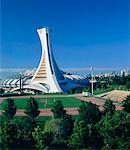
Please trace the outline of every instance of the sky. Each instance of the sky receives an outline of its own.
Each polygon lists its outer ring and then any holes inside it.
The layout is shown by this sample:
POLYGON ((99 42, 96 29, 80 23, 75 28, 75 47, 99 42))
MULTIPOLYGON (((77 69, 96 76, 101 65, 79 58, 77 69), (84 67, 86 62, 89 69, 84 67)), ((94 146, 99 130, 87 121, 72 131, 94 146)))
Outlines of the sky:
POLYGON ((37 33, 37 29, 44 27, 48 27, 53 30, 52 37, 52 49, 57 63, 60 68, 74 68, 90 66, 101 67, 130 67, 130 0, 0 0, 0 41, 0 68, 36 68, 39 64, 41 52, 41 47, 39 38, 37 33))

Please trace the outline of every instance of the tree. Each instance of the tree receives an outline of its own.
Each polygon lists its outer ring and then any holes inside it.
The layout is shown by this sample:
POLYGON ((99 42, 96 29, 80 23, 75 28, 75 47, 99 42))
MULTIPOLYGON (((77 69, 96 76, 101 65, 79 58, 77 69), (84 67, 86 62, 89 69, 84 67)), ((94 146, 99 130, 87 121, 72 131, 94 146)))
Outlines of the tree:
POLYGON ((36 100, 32 97, 31 96, 31 100, 28 101, 27 106, 25 110, 25 114, 27 114, 30 118, 34 118, 38 116, 40 112, 38 109, 38 104, 36 100))
POLYGON ((54 118, 63 118, 66 113, 66 110, 64 110, 63 106, 61 102, 62 101, 56 101, 53 106, 51 110, 53 112, 54 118))
POLYGON ((37 149, 41 150, 45 149, 51 144, 52 140, 52 135, 48 132, 43 132, 39 126, 37 127, 36 127, 34 132, 32 133, 34 140, 35 138, 35 142, 36 144, 35 145, 37 149))
POLYGON ((44 128, 44 131, 52 134, 54 138, 54 140, 61 139, 62 135, 61 137, 62 132, 61 123, 62 119, 56 118, 58 119, 51 119, 50 121, 46 121, 44 128))
POLYGON ((16 113, 16 107, 13 99, 9 98, 7 99, 6 100, 6 101, 3 111, 4 109, 3 113, 5 116, 6 117, 8 118, 6 119, 12 119, 16 113))
POLYGON ((40 128, 38 127, 36 128, 35 129, 35 130, 32 134, 32 135, 35 140, 35 147, 40 150, 44 149, 45 147, 43 139, 43 134, 40 128))
POLYGON ((130 82, 129 80, 126 84, 126 87, 129 91, 130 89, 130 82))
POLYGON ((0 88, 0 94, 3 94, 5 91, 3 88, 0 88))
POLYGON ((10 149, 15 147, 15 142, 17 141, 19 133, 18 132, 16 124, 13 123, 9 121, 7 122, 5 122, 3 126, 1 128, 0 138, 1 148, 4 149, 10 149))
POLYGON ((109 99, 107 100, 106 101, 103 107, 104 107, 104 114, 109 113, 112 115, 114 114, 115 110, 115 106, 111 100, 109 99))
POLYGON ((37 125, 35 120, 26 116, 26 117, 19 118, 19 120, 15 120, 16 124, 17 122, 18 130, 19 130, 21 134, 18 140, 17 145, 15 144, 17 147, 15 148, 20 149, 34 149, 34 141, 35 143, 33 136, 32 137, 32 132, 34 132, 34 127, 35 129, 37 125))
POLYGON ((90 124, 95 124, 101 119, 102 115, 102 114, 99 109, 98 106, 90 102, 88 103, 89 102, 85 103, 87 102, 82 102, 82 104, 79 109, 79 115, 81 120, 85 121, 85 123, 90 124))
POLYGON ((14 141, 14 148, 17 149, 34 149, 34 142, 35 142, 32 136, 32 132, 33 132, 35 127, 37 126, 35 120, 30 118, 26 116, 22 117, 21 117, 13 120, 13 123, 15 123, 17 127, 17 132, 18 130, 19 135, 17 139, 17 140, 14 141))
POLYGON ((129 94, 123 102, 123 104, 124 110, 128 113, 130 113, 130 96, 129 94))
POLYGON ((123 76, 121 77, 116 75, 113 79, 113 84, 121 85, 125 85, 125 77, 123 76))
POLYGON ((70 138, 68 142, 68 147, 71 149, 78 149, 85 148, 87 144, 88 136, 88 129, 84 121, 82 121, 76 120, 74 124, 74 127, 72 135, 71 134, 70 138))
POLYGON ((127 115, 125 112, 121 111, 117 111, 112 115, 109 113, 106 114, 99 123, 98 128, 98 129, 100 133, 103 137, 104 141, 104 148, 102 149, 127 149, 128 147, 129 142, 128 141, 128 133, 129 133, 128 129, 129 127, 127 125, 128 122, 127 115))
POLYGON ((81 91, 86 92, 91 92, 91 85, 86 86, 88 87, 83 88, 83 90, 81 91))
POLYGON ((101 88, 106 89, 107 89, 107 82, 106 81, 102 81, 102 83, 101 88))
POLYGON ((61 126, 61 121, 62 123, 63 119, 56 118, 58 119, 51 119, 50 121, 46 121, 44 128, 44 132, 50 133, 51 134, 53 138, 52 145, 51 145, 53 150, 53 148, 57 149, 56 148, 64 149, 66 146, 66 141, 63 135, 64 133, 64 129, 62 125, 61 126))
POLYGON ((97 130, 97 126, 93 125, 88 125, 89 132, 88 139, 88 145, 89 149, 101 149, 103 145, 103 136, 100 134, 98 128, 97 130))
POLYGON ((2 123, 0 133, 1 131, 0 136, 0 143, 3 149, 34 149, 34 142, 35 142, 32 136, 32 132, 34 131, 34 127, 36 127, 36 123, 35 120, 33 120, 27 117, 22 117, 15 119, 11 120, 7 120, 7 122, 2 123))
POLYGON ((101 83, 99 80, 96 84, 96 89, 101 89, 102 84, 101 83))
POLYGON ((65 115, 61 122, 62 132, 62 136, 65 140, 66 139, 72 134, 74 125, 73 124, 72 116, 71 115, 65 114, 65 115))

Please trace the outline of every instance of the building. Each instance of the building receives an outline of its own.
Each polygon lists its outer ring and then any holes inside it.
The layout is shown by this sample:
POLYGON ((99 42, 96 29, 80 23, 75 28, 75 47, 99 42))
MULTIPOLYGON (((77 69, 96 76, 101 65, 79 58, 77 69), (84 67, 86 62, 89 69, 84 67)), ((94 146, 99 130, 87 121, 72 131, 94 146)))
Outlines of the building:
MULTIPOLYGON (((60 70, 54 58, 54 57, 51 46, 51 42, 50 37, 51 39, 51 33, 48 28, 43 28, 37 30, 41 43, 42 49, 42 53, 39 65, 35 72, 33 76, 29 77, 25 76, 22 77, 22 89, 34 90, 43 92, 48 93, 63 92, 67 92, 69 89, 74 88, 78 88, 85 87, 89 82, 86 77, 76 75, 68 74, 60 70), (25 80, 25 77, 29 79, 30 80, 25 80)), ((10 88, 12 90, 10 91, 15 91, 20 90, 20 85, 21 78, 17 77, 9 79, 8 80, 7 78, 6 81, 1 80, 0 85, 2 87, 10 88)))
POLYGON ((120 72, 121 76, 128 76, 128 70, 121 70, 121 74, 120 72))

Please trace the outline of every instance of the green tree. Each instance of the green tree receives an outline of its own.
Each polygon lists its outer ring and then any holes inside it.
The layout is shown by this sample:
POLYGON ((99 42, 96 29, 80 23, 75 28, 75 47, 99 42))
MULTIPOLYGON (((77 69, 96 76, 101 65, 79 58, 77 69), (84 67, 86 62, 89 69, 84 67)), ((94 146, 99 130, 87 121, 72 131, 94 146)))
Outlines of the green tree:
POLYGON ((65 114, 65 115, 61 122, 62 133, 62 137, 65 139, 66 139, 72 134, 74 125, 73 123, 72 116, 71 115, 65 114))
POLYGON ((18 139, 16 144, 15 142, 15 148, 18 149, 34 149, 34 143, 35 143, 34 139, 32 135, 32 132, 34 132, 34 128, 36 128, 37 124, 35 120, 30 118, 26 116, 27 117, 21 117, 18 119, 14 120, 14 122, 16 122, 18 130, 20 134, 19 139, 18 139))
POLYGON ((3 94, 5 91, 3 88, 0 88, 0 94, 3 94))
POLYGON ((40 150, 47 149, 50 144, 51 146, 52 139, 52 135, 51 134, 47 132, 43 132, 39 126, 36 128, 35 127, 35 131, 32 133, 34 140, 35 138, 35 142, 36 144, 35 145, 38 150, 40 150))
POLYGON ((1 148, 7 150, 5 149, 10 149, 15 147, 15 143, 17 140, 19 135, 16 124, 13 123, 9 121, 7 123, 6 121, 2 127, 1 126, 0 138, 1 148))
POLYGON ((72 134, 73 130, 73 123, 72 116, 67 114, 65 114, 64 118, 51 119, 51 120, 46 122, 44 127, 44 131, 48 133, 52 133, 50 134, 53 135, 53 143, 55 146, 55 147, 59 146, 57 147, 63 148, 65 147, 68 137, 72 134))
POLYGON ((107 87, 107 82, 106 81, 102 81, 101 88, 106 89, 107 89, 108 85, 107 87))
POLYGON ((50 121, 46 121, 44 128, 44 131, 52 134, 54 138, 54 140, 55 140, 59 139, 60 140, 62 136, 61 137, 62 132, 61 123, 62 119, 56 118, 58 119, 51 119, 50 121))
POLYGON ((129 80, 126 84, 126 87, 129 91, 130 89, 130 82, 129 80))
POLYGON ((40 112, 38 109, 38 104, 36 100, 32 97, 30 97, 32 98, 28 101, 27 106, 25 110, 25 114, 27 114, 30 118, 34 118, 38 116, 40 112))
POLYGON ((38 127, 34 129, 36 130, 33 132, 32 131, 32 135, 35 140, 35 147, 40 150, 44 149, 46 147, 43 140, 43 134, 40 128, 38 127))
POLYGON ((121 77, 116 75, 113 79, 113 84, 121 85, 125 85, 125 77, 123 76, 121 77))
POLYGON ((98 128, 97 130, 97 126, 93 125, 88 125, 89 132, 88 137, 88 148, 91 149, 101 149, 103 145, 103 136, 100 134, 98 128))
POLYGON ((102 84, 101 83, 99 80, 96 84, 96 89, 101 89, 102 84))
POLYGON ((83 90, 81 91, 86 92, 91 92, 91 85, 86 86, 88 87, 83 88, 83 90))
POLYGON ((104 110, 104 114, 109 113, 112 115, 114 114, 115 110, 115 106, 111 100, 109 98, 107 101, 106 99, 104 106, 103 104, 104 110))
POLYGON ((3 110, 3 114, 4 114, 6 118, 7 116, 7 119, 12 119, 16 113, 16 107, 13 99, 9 98, 5 100, 7 101, 6 102, 3 110))
POLYGON ((54 118, 63 118, 66 113, 66 109, 65 111, 64 108, 61 102, 62 101, 56 101, 53 106, 51 110, 53 112, 54 118))
POLYGON ((76 88, 72 88, 71 89, 70 88, 68 92, 70 93, 68 94, 72 94, 76 93, 76 88))
POLYGON ((98 106, 90 102, 89 103, 87 102, 82 102, 82 104, 79 108, 79 115, 81 120, 85 121, 85 123, 90 124, 96 124, 99 120, 100 122, 100 120, 102 116, 102 114, 99 109, 98 106))
POLYGON ((22 117, 22 118, 20 117, 19 119, 7 120, 8 121, 1 124, 0 137, 0 142, 2 149, 34 149, 34 142, 35 142, 32 136, 32 132, 34 131, 34 127, 36 127, 36 122, 34 120, 30 119, 27 117, 22 117))
POLYGON ((124 110, 128 113, 130 113, 130 96, 129 94, 123 102, 123 104, 124 110))
POLYGON ((53 138, 52 145, 52 150, 53 148, 55 149, 59 148, 57 149, 62 149, 66 148, 66 141, 63 135, 64 133, 64 129, 62 125, 61 126, 61 122, 64 120, 62 119, 56 118, 58 119, 51 119, 50 121, 46 121, 44 128, 44 132, 50 133, 51 134, 53 138))
POLYGON ((101 135, 103 136, 104 142, 104 149, 128 149, 128 129, 129 127, 127 126, 128 122, 127 115, 125 112, 121 111, 117 111, 112 115, 109 113, 106 114, 99 123, 99 125, 98 130, 99 130, 101 135))
POLYGON ((77 149, 86 148, 86 146, 88 142, 87 143, 88 137, 88 129, 85 122, 84 121, 80 121, 76 120, 74 124, 74 127, 72 135, 71 135, 69 140, 68 143, 68 147, 71 149, 77 149))

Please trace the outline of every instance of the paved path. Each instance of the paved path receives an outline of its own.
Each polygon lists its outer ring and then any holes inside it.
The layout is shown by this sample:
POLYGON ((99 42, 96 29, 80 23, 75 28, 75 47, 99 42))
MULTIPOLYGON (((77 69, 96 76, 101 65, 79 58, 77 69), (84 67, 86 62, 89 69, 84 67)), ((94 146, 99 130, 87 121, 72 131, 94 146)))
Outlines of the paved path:
MULTIPOLYGON (((51 116, 54 114, 52 113, 50 108, 46 109, 40 109, 39 108, 40 112, 39 116, 51 116)), ((79 114, 78 109, 80 108, 65 108, 66 112, 69 114, 75 115, 79 114)), ((17 109, 16 115, 19 116, 25 116, 24 110, 23 109, 19 109, 18 111, 17 109)), ((0 109, 0 114, 1 116, 2 112, 0 109)))
POLYGON ((74 96, 79 99, 84 101, 91 102, 94 104, 99 105, 97 106, 102 106, 104 104, 104 100, 98 99, 100 98, 90 97, 85 97, 80 94, 78 94, 74 96))
MULTIPOLYGON (((51 116, 54 114, 50 111, 52 110, 48 108, 49 109, 40 109, 39 108, 40 112, 39 116, 51 116)), ((69 114, 74 115, 78 115, 79 113, 78 109, 80 108, 77 107, 75 108, 65 108, 66 112, 69 114)), ((19 110, 21 109, 17 110, 16 115, 17 116, 24 116, 27 114, 25 114, 23 109, 19 110)), ((117 111, 118 110, 122 109, 122 107, 120 106, 116 106, 117 111)), ((102 112, 103 110, 103 106, 100 106, 99 108, 102 112)), ((2 112, 0 109, 0 114, 1 116, 2 112)))
MULTIPOLYGON (((81 95, 83 94, 75 94, 74 96, 79 99, 84 101, 91 102, 94 104, 98 105, 100 110, 103 111, 103 106, 105 102, 106 101, 99 98, 93 97, 85 97, 81 95)), ((113 104, 116 106, 116 110, 120 110, 124 108, 123 107, 115 102, 113 104)))

